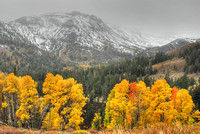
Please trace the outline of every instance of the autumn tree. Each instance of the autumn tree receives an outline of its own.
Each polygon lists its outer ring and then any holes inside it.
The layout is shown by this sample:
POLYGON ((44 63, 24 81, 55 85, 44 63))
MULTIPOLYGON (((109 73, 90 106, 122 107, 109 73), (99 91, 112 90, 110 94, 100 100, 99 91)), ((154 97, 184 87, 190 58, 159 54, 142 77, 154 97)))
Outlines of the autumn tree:
POLYGON ((17 121, 16 114, 15 114, 20 103, 19 104, 20 92, 20 82, 21 78, 19 76, 19 78, 12 73, 10 74, 6 77, 6 85, 4 89, 3 90, 4 97, 3 108, 6 108, 6 110, 8 114, 8 123, 12 126, 17 126, 17 121))
POLYGON ((147 123, 150 124, 162 122, 167 121, 171 112, 171 106, 169 102, 170 101, 171 93, 172 89, 170 88, 169 84, 166 83, 166 80, 162 79, 163 80, 157 80, 152 86, 151 91, 148 96, 149 102, 150 103, 149 107, 146 111, 146 115, 147 123), (166 110, 167 109, 169 110, 166 110))
POLYGON ((120 127, 125 128, 123 127, 127 126, 127 122, 126 113, 128 109, 129 111, 129 106, 130 106, 128 102, 129 98, 128 99, 129 86, 129 82, 126 80, 122 80, 122 82, 118 84, 117 83, 113 89, 112 89, 107 101, 106 106, 105 113, 104 126, 110 129, 112 129, 116 127, 120 127))
POLYGON ((164 78, 161 80, 157 80, 152 87, 153 88, 147 87, 145 83, 141 81, 138 83, 134 82, 129 84, 128 80, 123 80, 120 84, 116 84, 114 88, 111 91, 107 100, 105 113, 104 126, 109 129, 113 129, 117 127, 124 128, 129 128, 143 126, 145 127, 153 125, 159 125, 163 123, 170 125, 183 124, 191 124, 194 122, 194 118, 196 119, 200 119, 200 114, 199 110, 193 113, 194 104, 191 97, 186 89, 179 90, 175 87, 171 88, 164 78))
POLYGON ((4 97, 3 90, 5 88, 6 84, 6 75, 4 73, 0 72, 0 110, 1 114, 0 112, 0 117, 5 123, 6 121, 6 112, 5 109, 6 111, 5 107, 8 105, 4 102, 5 95, 4 97))
POLYGON ((98 130, 102 129, 101 128, 102 122, 101 124, 102 116, 101 118, 100 113, 95 113, 95 116, 92 122, 92 129, 98 130))
POLYGON ((148 87, 146 87, 146 85, 143 81, 139 81, 138 85, 136 82, 130 83, 129 98, 130 104, 133 106, 130 108, 131 113, 126 116, 128 116, 127 118, 130 124, 129 127, 137 126, 137 127, 144 123, 146 119, 144 111, 148 108, 149 99, 148 97, 150 90, 150 88, 148 87))
POLYGON ((191 124, 195 121, 194 120, 192 117, 193 112, 192 114, 192 112, 195 105, 194 104, 192 100, 192 98, 189 94, 189 91, 185 89, 182 89, 178 91, 175 100, 174 98, 175 104, 175 109, 177 112, 176 118, 176 122, 182 124, 191 124))
POLYGON ((58 75, 54 76, 53 74, 49 73, 48 73, 44 83, 43 86, 44 99, 45 99, 44 105, 49 105, 49 112, 47 113, 43 122, 42 128, 47 129, 52 129, 57 130, 66 129, 70 127, 77 129, 80 129, 79 124, 83 123, 83 119, 81 116, 83 113, 82 108, 85 106, 87 98, 84 97, 83 89, 82 84, 77 84, 77 82, 72 78, 67 79, 63 79, 62 76, 58 75))
POLYGON ((51 118, 55 118, 55 116, 59 117, 58 113, 55 113, 55 110, 53 110, 53 104, 51 103, 54 103, 56 99, 57 98, 54 98, 56 91, 56 86, 59 80, 63 80, 62 76, 58 75, 54 76, 54 75, 50 73, 49 72, 46 76, 45 82, 43 84, 43 88, 44 100, 45 100, 43 105, 47 107, 43 109, 49 109, 48 112, 49 110, 48 114, 47 111, 44 116, 42 116, 43 125, 42 128, 44 128, 48 129, 52 126, 56 126, 52 124, 53 119, 51 118), (44 120, 43 122, 43 118, 45 118, 44 120))
POLYGON ((16 113, 17 117, 19 117, 20 121, 19 119, 18 123, 21 127, 22 124, 26 126, 32 127, 34 114, 35 107, 38 100, 38 93, 36 87, 37 87, 37 83, 35 82, 34 81, 30 76, 26 75, 27 76, 22 77, 21 83, 20 98, 20 106, 16 113))

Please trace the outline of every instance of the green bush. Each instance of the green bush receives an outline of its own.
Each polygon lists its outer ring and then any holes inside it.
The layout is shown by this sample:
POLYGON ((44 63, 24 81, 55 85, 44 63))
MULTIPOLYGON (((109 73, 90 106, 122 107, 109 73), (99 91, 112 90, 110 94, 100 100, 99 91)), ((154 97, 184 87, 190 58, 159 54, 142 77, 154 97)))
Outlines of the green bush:
POLYGON ((100 113, 95 113, 95 116, 92 122, 92 129, 99 130, 101 129, 101 126, 102 122, 101 124, 102 117, 101 119, 100 113))

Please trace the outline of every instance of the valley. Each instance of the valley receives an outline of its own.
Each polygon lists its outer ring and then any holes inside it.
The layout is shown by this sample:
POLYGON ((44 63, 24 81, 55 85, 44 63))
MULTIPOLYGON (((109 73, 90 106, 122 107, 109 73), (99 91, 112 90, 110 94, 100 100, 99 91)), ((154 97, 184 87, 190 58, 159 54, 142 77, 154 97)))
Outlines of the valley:
POLYGON ((138 31, 134 31, 112 26, 107 24, 97 17, 79 12, 73 12, 69 13, 50 13, 37 16, 22 17, 14 20, 0 22, 0 112, 0 132, 7 133, 107 133, 152 133, 159 132, 182 133, 199 132, 200 106, 200 102, 199 98, 200 94, 200 39, 192 38, 172 37, 165 40, 157 38, 146 36, 138 31))

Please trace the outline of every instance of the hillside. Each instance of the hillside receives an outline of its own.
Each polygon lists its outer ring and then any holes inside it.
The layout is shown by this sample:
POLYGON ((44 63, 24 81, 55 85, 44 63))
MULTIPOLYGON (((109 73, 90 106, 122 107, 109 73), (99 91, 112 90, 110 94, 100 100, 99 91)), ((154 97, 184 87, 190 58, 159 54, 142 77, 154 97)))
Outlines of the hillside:
MULTIPOLYGON (((168 37, 165 41, 162 37, 157 38, 151 37, 141 33, 138 31, 109 25, 99 18, 93 15, 90 15, 78 12, 73 12, 71 13, 51 13, 35 16, 29 16, 3 22, 0 22, 0 40, 1 62, 0 70, 7 72, 12 72, 14 68, 17 68, 19 72, 24 73, 28 72, 31 70, 35 71, 38 70, 47 72, 51 70, 60 70, 64 68, 70 68, 81 65, 93 66, 103 64, 111 63, 123 60, 129 60, 139 56, 154 56, 159 51, 166 52, 182 45, 196 41, 193 39, 178 39, 168 44, 163 44, 169 41, 168 37), (155 46, 158 45, 161 47, 153 47, 149 48, 148 46, 155 46)), ((176 37, 172 38, 169 40, 176 39, 176 37)))
MULTIPOLYGON (((156 80, 159 79, 161 79, 165 77, 168 72, 169 72, 170 78, 173 78, 171 79, 175 80, 183 76, 184 76, 185 72, 184 73, 184 68, 186 64, 186 63, 185 59, 181 58, 173 58, 172 60, 168 60, 154 65, 153 64, 152 69, 158 70, 158 73, 148 76, 156 80)), ((197 81, 198 81, 200 77, 199 74, 200 73, 192 73, 187 75, 190 78, 194 78, 196 82, 197 81)))
POLYGON ((18 71, 18 73, 22 74, 27 73, 28 70, 31 70, 33 72, 40 70, 41 71, 48 71, 50 68, 55 69, 62 69, 63 65, 62 61, 52 53, 44 51, 33 45, 29 42, 23 38, 17 38, 20 36, 16 36, 16 39, 14 33, 6 33, 7 31, 0 35, 0 57, 1 55, 0 62, 0 70, 4 72, 12 72, 15 67, 18 71), (57 66, 58 63, 61 66, 57 66))
POLYGON ((190 43, 174 49, 165 53, 167 55, 174 58, 170 59, 157 63, 152 66, 152 69, 154 69, 158 70, 158 73, 149 76, 155 79, 159 79, 165 77, 168 72, 171 79, 176 80, 181 77, 184 76, 185 73, 189 73, 188 74, 187 76, 190 78, 194 78, 197 83, 200 77, 199 74, 199 69, 200 58, 198 53, 200 52, 200 43, 198 42, 194 42, 196 43, 190 43))
POLYGON ((199 45, 199 40, 197 40, 197 42, 187 44, 174 49, 170 51, 168 51, 167 50, 166 55, 172 55, 177 56, 182 53, 184 53, 182 52, 186 49, 192 48, 191 47, 199 45))
POLYGON ((38 16, 24 17, 11 21, 5 23, 11 29, 12 29, 35 45, 42 50, 49 51, 54 53, 65 62, 69 62, 69 61, 77 63, 87 64, 92 61, 96 63, 106 63, 111 60, 114 61, 120 59, 125 59, 130 58, 145 48, 141 46, 141 40, 137 34, 130 36, 127 33, 120 29, 117 29, 106 24, 100 19, 93 15, 84 14, 79 12, 74 12, 70 13, 51 13, 38 16))

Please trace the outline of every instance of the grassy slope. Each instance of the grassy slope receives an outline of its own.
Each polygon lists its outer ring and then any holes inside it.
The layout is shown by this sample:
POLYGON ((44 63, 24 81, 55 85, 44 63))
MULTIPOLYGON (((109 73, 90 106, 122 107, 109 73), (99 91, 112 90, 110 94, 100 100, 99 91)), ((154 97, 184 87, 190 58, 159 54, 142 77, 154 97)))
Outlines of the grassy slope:
MULTIPOLYGON (((153 69, 157 69, 158 71, 159 72, 153 75, 151 75, 149 76, 157 80, 158 79, 164 78, 167 72, 169 71, 170 73, 170 77, 174 79, 176 79, 184 75, 185 71, 184 73, 184 68, 186 64, 186 63, 185 59, 181 58, 177 58, 180 52, 181 54, 184 50, 185 49, 195 45, 197 45, 197 43, 190 43, 192 44, 185 45, 181 47, 179 47, 171 51, 166 52, 165 54, 170 56, 173 55, 176 57, 171 60, 166 60, 168 61, 161 62, 152 66, 153 69)), ((198 73, 191 73, 193 74, 188 74, 188 77, 193 77, 197 82, 200 76, 200 74, 198 73)))
MULTIPOLYGON (((180 78, 180 77, 184 75, 185 71, 184 73, 184 67, 186 63, 184 59, 180 58, 173 58, 175 59, 165 61, 154 65, 152 67, 153 69, 157 69, 158 71, 159 72, 153 75, 150 75, 150 77, 151 77, 157 80, 157 79, 161 79, 165 77, 166 74, 169 70, 170 74, 170 77, 174 79, 180 78)), ((188 77, 193 77, 197 82, 198 80, 200 75, 197 73, 191 73, 193 74, 188 74, 188 77)))

